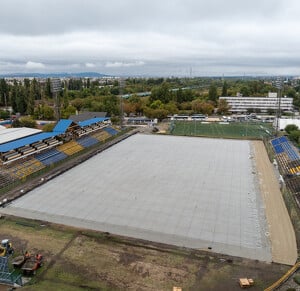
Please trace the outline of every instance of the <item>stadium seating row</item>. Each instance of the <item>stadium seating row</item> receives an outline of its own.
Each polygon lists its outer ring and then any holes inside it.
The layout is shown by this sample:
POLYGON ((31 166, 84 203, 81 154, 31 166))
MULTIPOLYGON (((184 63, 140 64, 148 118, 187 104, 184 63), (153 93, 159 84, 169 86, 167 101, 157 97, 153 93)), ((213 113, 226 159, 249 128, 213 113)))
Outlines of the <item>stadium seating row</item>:
POLYGON ((292 161, 296 161, 300 159, 300 157, 298 153, 294 150, 293 146, 292 146, 287 138, 288 137, 283 136, 272 140, 271 143, 275 152, 277 155, 282 153, 285 152, 288 156, 291 162, 292 161))
POLYGON ((84 148, 76 142, 74 141, 70 141, 58 147, 58 150, 70 156, 82 150, 84 148))

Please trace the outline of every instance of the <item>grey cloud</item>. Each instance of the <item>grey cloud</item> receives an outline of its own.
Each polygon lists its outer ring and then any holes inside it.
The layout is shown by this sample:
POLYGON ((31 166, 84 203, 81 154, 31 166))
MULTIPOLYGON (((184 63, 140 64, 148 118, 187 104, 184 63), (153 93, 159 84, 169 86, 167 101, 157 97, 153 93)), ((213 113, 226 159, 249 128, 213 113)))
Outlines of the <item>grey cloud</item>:
POLYGON ((298 34, 300 4, 298 0, 255 0, 251 1, 231 0, 224 1, 216 0, 205 1, 201 0, 167 0, 163 1, 123 0, 98 1, 94 0, 0 0, 0 72, 41 70, 42 71, 73 71, 90 69, 104 73, 125 74, 186 75, 192 66, 195 74, 217 74, 245 71, 252 72, 297 71, 300 57, 300 41, 298 34))

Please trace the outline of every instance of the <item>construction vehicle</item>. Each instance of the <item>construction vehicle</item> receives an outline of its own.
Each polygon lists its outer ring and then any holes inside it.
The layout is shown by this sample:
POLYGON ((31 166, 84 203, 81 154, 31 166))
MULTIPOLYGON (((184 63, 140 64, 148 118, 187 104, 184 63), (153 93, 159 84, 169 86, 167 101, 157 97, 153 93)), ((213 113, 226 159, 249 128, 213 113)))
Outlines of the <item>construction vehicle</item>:
POLYGON ((14 253, 14 248, 13 250, 12 244, 9 239, 4 239, 1 241, 0 252, 0 257, 3 257, 11 255, 14 253))

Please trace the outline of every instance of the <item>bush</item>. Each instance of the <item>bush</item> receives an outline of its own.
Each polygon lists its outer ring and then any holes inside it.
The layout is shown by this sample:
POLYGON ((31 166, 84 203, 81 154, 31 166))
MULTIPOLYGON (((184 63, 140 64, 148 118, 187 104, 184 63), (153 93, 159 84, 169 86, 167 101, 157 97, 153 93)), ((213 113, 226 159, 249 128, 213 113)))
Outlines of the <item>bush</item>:
POLYGON ((54 127, 55 127, 55 123, 47 123, 49 124, 45 124, 42 129, 44 132, 52 132, 54 127))
POLYGON ((26 117, 22 117, 13 121, 12 126, 13 127, 23 127, 36 128, 37 126, 36 122, 31 117, 27 116, 26 117))
POLYGON ((298 130, 298 126, 293 124, 289 124, 285 127, 285 131, 289 134, 293 131, 298 130))

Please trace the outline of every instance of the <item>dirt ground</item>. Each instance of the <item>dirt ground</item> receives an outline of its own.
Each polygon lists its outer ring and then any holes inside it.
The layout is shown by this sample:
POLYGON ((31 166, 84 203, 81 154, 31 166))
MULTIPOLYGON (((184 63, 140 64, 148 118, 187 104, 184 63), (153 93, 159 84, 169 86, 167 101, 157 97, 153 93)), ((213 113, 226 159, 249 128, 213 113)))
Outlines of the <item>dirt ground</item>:
POLYGON ((273 262, 290 265, 294 265, 297 259, 297 248, 295 234, 294 230, 279 187, 279 183, 276 177, 273 166, 269 160, 266 150, 262 141, 253 141, 255 159, 259 177, 259 183, 265 206, 266 217, 269 227, 269 232, 272 248, 272 256, 273 262))
MULTIPOLYGON (((25 249, 33 253, 43 253, 45 260, 43 266, 26 286, 22 290, 124 290, 172 290, 173 286, 179 286, 186 290, 211 290, 216 291, 229 290, 233 291, 240 290, 238 283, 238 278, 243 277, 253 278, 256 284, 251 290, 262 290, 273 283, 287 271, 289 267, 278 264, 271 264, 234 257, 218 255, 211 253, 178 248, 113 236, 107 233, 92 232, 17 218, 1 218, 0 223, 1 238, 8 238, 12 240, 16 257, 25 249)), ((2 290, 9 290, 6 286, 2 290)))

